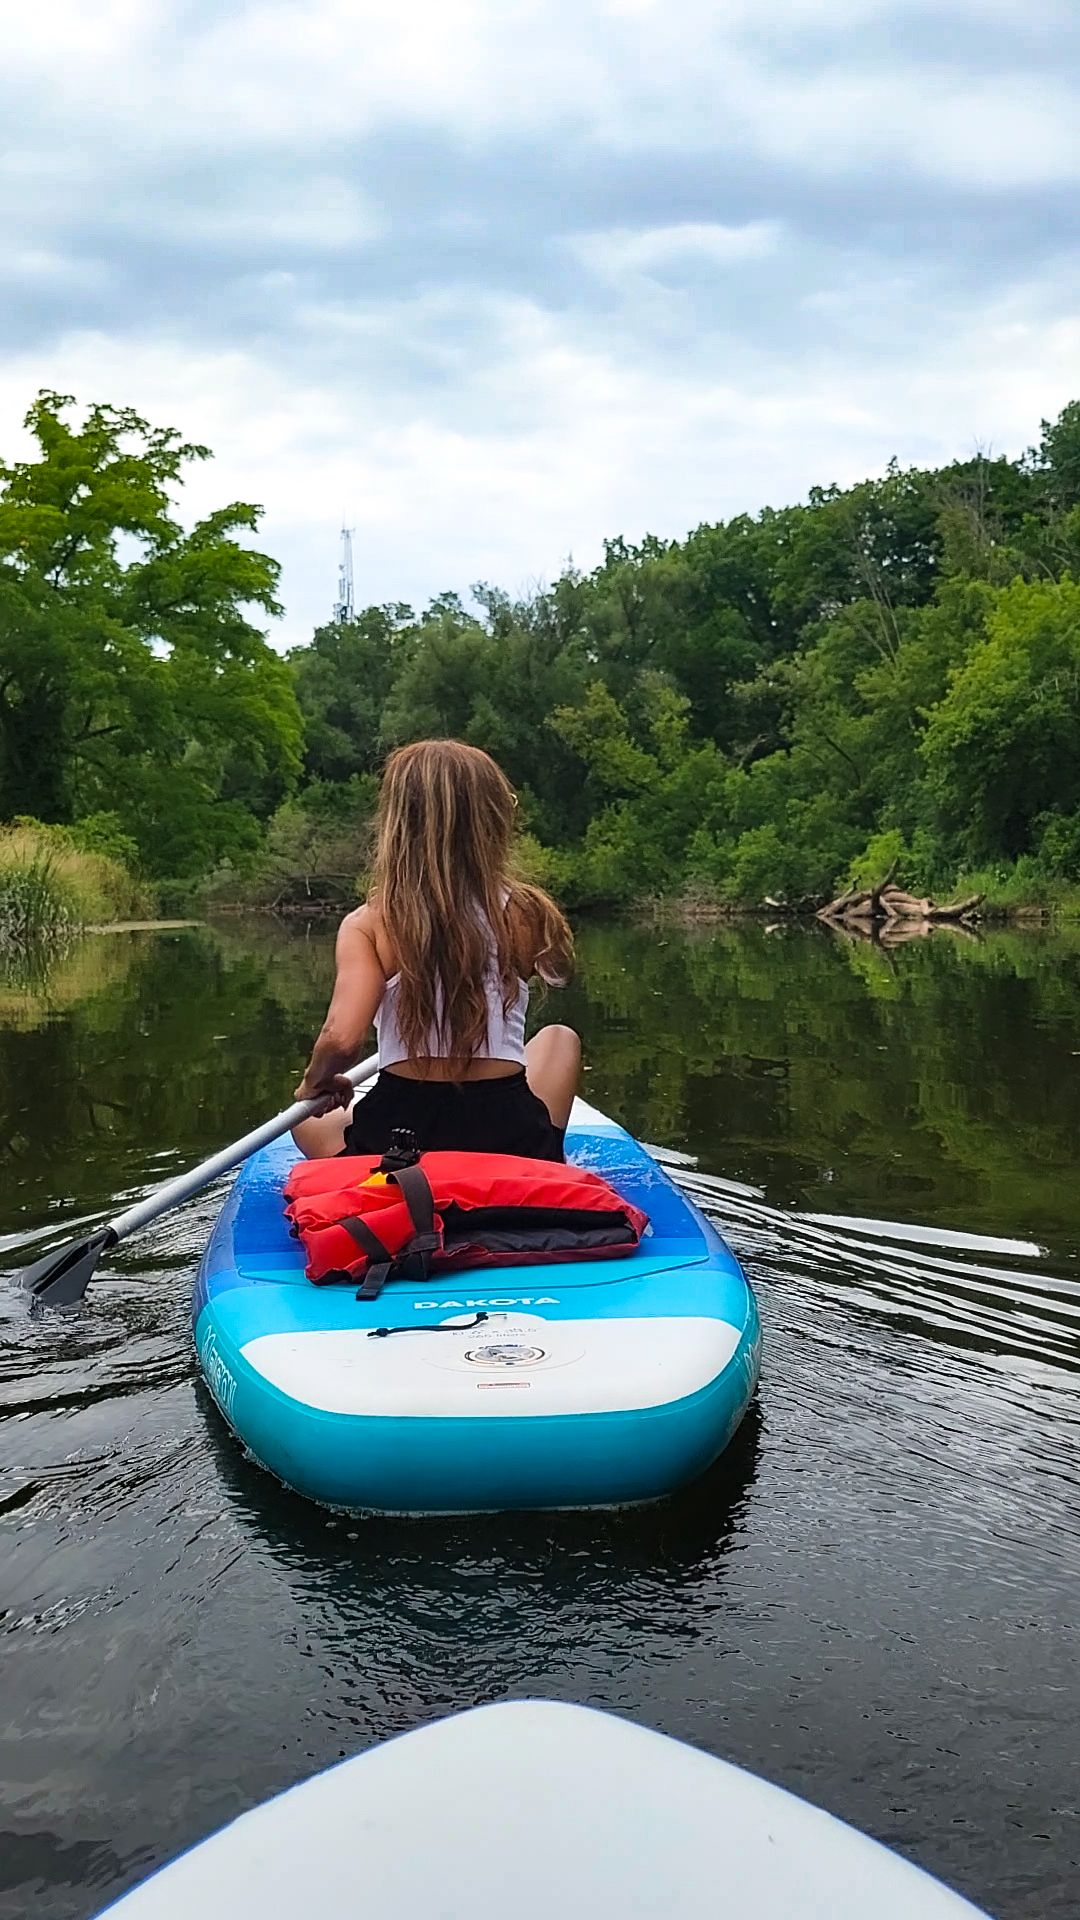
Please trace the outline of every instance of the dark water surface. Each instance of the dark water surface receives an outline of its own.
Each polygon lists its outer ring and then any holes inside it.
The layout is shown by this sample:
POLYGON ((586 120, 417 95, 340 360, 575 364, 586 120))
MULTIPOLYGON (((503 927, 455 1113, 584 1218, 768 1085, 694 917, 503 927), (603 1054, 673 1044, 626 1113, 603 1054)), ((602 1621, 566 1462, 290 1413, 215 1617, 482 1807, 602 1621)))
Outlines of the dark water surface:
MULTIPOLYGON (((16 1288, 0 1287, 0 1912, 79 1920, 147 1868, 260 1798, 375 1739, 456 1707, 533 1693, 605 1705, 751 1766, 876 1834, 1008 1920, 1078 1914, 1080 1479, 1080 935, 992 934, 976 944, 942 933, 889 955, 804 929, 686 934, 592 928, 567 1012, 587 1036, 588 1094, 647 1140, 691 1158, 684 1178, 744 1258, 760 1300, 767 1344, 758 1404, 720 1470, 679 1500, 638 1513, 415 1522, 335 1519, 277 1488, 230 1440, 194 1372, 187 1320, 192 1273, 222 1195, 204 1196, 113 1258, 79 1312, 32 1321, 16 1288)), ((256 927, 96 937, 42 976, 0 979, 4 1267, 109 1214, 285 1103, 324 1002, 331 942, 256 927)))

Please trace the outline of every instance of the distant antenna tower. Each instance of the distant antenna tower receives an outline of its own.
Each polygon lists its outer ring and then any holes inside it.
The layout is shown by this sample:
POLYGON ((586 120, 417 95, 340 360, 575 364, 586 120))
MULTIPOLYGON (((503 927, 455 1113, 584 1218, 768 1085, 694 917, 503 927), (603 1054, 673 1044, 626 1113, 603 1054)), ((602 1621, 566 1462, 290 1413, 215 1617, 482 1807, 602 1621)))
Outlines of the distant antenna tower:
POLYGON ((341 531, 341 557, 339 569, 338 596, 334 611, 334 620, 339 623, 351 621, 354 617, 354 587, 352 541, 353 529, 343 525, 341 531))

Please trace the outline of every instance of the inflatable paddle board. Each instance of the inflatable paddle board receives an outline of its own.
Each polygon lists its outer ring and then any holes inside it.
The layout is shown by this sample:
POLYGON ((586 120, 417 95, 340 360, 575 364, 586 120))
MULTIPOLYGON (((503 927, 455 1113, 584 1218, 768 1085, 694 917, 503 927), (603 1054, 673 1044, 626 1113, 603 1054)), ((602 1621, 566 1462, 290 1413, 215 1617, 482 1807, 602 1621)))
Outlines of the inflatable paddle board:
POLYGON ((653 1158, 619 1126, 577 1100, 567 1138, 567 1158, 595 1170, 650 1217, 641 1245, 620 1258, 437 1275, 421 1283, 392 1279, 374 1302, 358 1302, 355 1285, 315 1286, 305 1278, 303 1255, 284 1218, 282 1188, 298 1154, 290 1138, 263 1149, 242 1167, 208 1244, 193 1295, 193 1339, 207 1384, 225 1419, 255 1459, 299 1493, 335 1508, 402 1514, 630 1504, 665 1496, 706 1470, 729 1442, 750 1402, 759 1368, 760 1328, 753 1293, 733 1253, 653 1158))
POLYGON ((243 1815, 109 1907, 114 1920, 232 1920, 241 1914, 284 1920, 303 1914, 325 1920, 529 1920, 715 1920, 730 1913, 765 1920, 987 1920, 974 1907, 904 1860, 826 1813, 726 1762, 605 1713, 552 1702, 518 1702, 485 1707, 421 1728, 346 1761, 243 1815))

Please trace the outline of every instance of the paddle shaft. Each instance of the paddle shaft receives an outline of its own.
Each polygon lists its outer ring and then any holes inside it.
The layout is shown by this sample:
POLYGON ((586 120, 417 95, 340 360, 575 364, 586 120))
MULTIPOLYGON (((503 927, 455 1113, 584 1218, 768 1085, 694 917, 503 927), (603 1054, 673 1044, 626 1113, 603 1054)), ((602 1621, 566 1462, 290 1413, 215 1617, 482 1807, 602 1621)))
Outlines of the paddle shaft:
MULTIPOLYGON (((113 1245, 128 1237, 188 1198, 303 1121, 312 1117, 319 1105, 318 1099, 297 1102, 186 1173, 168 1182, 108 1223, 113 1245)), ((375 1077, 379 1063, 376 1055, 349 1070, 346 1076, 357 1088, 375 1077)))

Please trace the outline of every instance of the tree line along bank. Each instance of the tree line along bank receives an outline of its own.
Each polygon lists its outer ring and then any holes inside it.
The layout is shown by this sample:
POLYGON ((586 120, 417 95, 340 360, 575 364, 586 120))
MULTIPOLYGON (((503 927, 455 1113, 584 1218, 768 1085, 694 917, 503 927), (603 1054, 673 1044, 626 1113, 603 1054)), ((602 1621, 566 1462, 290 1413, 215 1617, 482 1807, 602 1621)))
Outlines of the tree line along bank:
POLYGON ((0 894, 34 840, 39 863, 84 855, 126 900, 311 907, 356 897, 380 764, 391 746, 429 734, 458 735, 496 754, 521 796, 523 863, 573 907, 618 908, 648 896, 738 905, 826 895, 892 870, 916 892, 983 889, 998 904, 1070 899, 1080 885, 1080 403, 1071 403, 1016 460, 978 454, 936 470, 899 468, 848 488, 816 487, 806 503, 702 525, 679 541, 611 539, 593 572, 568 567, 548 588, 518 600, 487 584, 440 596, 420 614, 399 603, 370 607, 283 657, 265 637, 278 611, 278 564, 256 548, 259 508, 235 501, 185 527, 180 516, 184 474, 208 452, 120 407, 77 408, 67 396, 40 394, 28 414, 34 457, 0 466, 0 820, 23 825, 0 831, 0 894))

